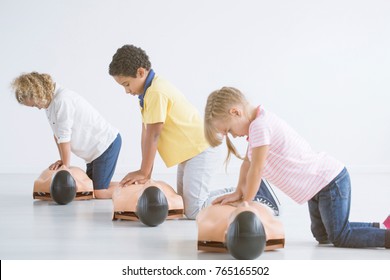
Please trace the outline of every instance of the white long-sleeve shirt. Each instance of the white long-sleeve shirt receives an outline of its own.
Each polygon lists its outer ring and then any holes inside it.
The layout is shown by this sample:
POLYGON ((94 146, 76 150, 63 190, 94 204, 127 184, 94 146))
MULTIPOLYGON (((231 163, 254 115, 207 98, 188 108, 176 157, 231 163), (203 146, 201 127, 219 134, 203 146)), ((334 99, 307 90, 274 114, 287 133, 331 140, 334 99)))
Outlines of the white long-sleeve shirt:
POLYGON ((72 152, 89 163, 99 157, 111 144, 117 136, 118 130, 105 120, 96 109, 91 106, 83 97, 72 91, 62 87, 56 83, 53 99, 46 110, 47 117, 58 143, 70 142, 72 152))

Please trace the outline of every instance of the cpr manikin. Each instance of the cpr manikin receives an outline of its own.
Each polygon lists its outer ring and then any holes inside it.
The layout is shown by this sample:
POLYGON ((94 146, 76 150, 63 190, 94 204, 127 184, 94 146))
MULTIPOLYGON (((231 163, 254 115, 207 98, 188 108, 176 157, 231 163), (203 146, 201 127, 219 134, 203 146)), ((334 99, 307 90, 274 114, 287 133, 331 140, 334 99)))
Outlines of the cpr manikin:
POLYGON ((183 218, 184 209, 182 197, 175 192, 172 187, 161 181, 150 180, 144 184, 135 184, 128 186, 116 188, 112 197, 114 209, 113 220, 120 219, 136 221, 139 220, 146 225, 151 226, 157 226, 167 219, 183 218))
POLYGON ((43 200, 52 200, 51 189, 57 185, 62 182, 67 183, 63 186, 69 187, 73 184, 72 180, 73 178, 76 188, 74 200, 84 200, 93 198, 93 186, 92 181, 86 174, 83 170, 77 167, 70 167, 68 168, 62 167, 56 170, 45 169, 35 181, 33 191, 33 198, 43 200), (55 183, 53 186, 53 178, 57 178, 55 183))
POLYGON ((198 250, 213 252, 228 252, 237 259, 254 259, 261 255, 264 250, 272 250, 284 247, 284 243, 285 237, 282 223, 273 215, 267 207, 257 202, 244 202, 237 206, 227 205, 212 205, 202 209, 198 215, 196 220, 198 228, 198 250))

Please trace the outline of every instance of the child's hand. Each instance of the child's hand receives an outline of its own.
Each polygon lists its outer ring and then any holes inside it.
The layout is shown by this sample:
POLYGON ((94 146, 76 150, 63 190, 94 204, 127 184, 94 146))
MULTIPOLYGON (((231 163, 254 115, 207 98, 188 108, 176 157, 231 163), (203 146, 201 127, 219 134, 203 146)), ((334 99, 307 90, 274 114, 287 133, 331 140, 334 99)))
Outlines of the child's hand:
POLYGON ((237 200, 239 201, 235 201, 227 204, 230 205, 234 207, 238 207, 243 205, 243 201, 241 200, 237 200))
POLYGON ((227 204, 231 204, 237 202, 241 202, 242 196, 242 194, 238 192, 232 192, 234 193, 224 195, 215 199, 212 203, 213 204, 220 204, 222 205, 227 204))
POLYGON ((63 166, 63 164, 62 160, 59 160, 49 166, 49 170, 56 170, 62 166, 63 166))
POLYGON ((126 175, 120 182, 119 185, 122 187, 128 186, 134 184, 142 184, 146 183, 149 179, 148 177, 139 170, 137 171, 131 172, 126 175))

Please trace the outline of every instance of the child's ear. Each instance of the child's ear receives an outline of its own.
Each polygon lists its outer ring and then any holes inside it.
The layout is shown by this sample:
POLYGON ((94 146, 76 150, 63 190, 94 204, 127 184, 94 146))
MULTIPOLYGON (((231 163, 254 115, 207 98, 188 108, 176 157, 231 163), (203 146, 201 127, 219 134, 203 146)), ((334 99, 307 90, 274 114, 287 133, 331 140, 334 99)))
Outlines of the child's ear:
POLYGON ((237 108, 234 107, 230 109, 229 112, 232 116, 241 116, 241 111, 237 108))
POLYGON ((137 69, 137 77, 142 78, 145 76, 146 72, 147 71, 143 68, 141 67, 137 69))

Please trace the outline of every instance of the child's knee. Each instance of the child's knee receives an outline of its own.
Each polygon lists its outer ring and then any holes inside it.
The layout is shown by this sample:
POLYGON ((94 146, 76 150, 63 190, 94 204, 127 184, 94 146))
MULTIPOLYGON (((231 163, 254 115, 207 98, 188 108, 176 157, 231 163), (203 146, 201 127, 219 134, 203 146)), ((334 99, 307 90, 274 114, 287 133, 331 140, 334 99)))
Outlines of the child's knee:
POLYGON ((332 236, 329 237, 329 242, 335 246, 336 247, 349 247, 347 244, 346 239, 347 241, 346 235, 341 234, 336 237, 332 236))
POLYGON ((185 216, 188 218, 186 219, 195 220, 196 218, 196 217, 200 210, 200 208, 195 208, 197 209, 185 209, 185 216))

